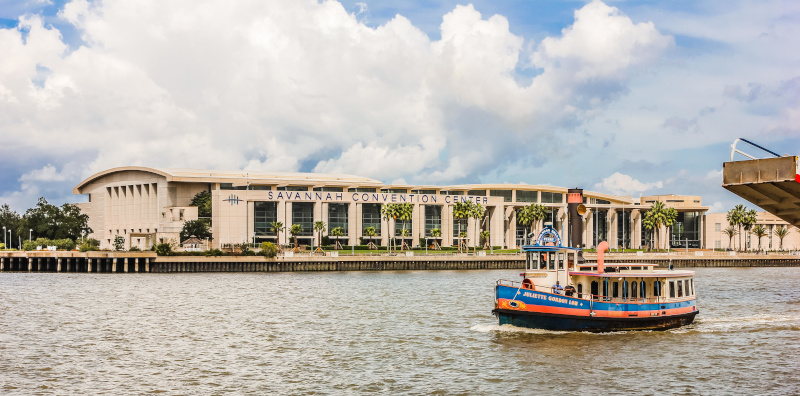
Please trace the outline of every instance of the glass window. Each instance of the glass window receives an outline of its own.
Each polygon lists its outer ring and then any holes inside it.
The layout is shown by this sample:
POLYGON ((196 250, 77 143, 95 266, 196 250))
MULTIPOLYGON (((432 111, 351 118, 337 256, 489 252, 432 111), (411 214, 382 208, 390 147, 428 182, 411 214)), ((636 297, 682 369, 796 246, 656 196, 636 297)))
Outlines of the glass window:
POLYGON ((691 294, 694 295, 695 295, 694 289, 693 286, 693 280, 689 280, 689 282, 691 290, 691 294))
POLYGON ((258 202, 254 202, 254 232, 257 237, 266 236, 273 236, 276 234, 271 229, 271 223, 276 222, 277 220, 277 202, 258 202))
POLYGON ((594 244, 596 246, 602 241, 607 239, 608 226, 607 225, 607 218, 608 210, 595 210, 594 217, 595 217, 593 222, 592 229, 594 244))
MULTIPOLYGON (((303 227, 303 231, 297 235, 304 236, 313 236, 313 213, 314 203, 308 202, 292 202, 292 225, 297 224, 301 225, 303 227)), ((291 225, 287 225, 287 231, 290 229, 291 225)))
POLYGON ((437 194, 436 190, 430 189, 418 189, 416 190, 415 190, 410 191, 414 194, 437 194))
POLYGON ((343 192, 343 187, 314 187, 313 190, 314 191, 333 192, 343 192))
POLYGON ((495 196, 502 197, 504 198, 504 202, 511 202, 512 198, 512 190, 490 190, 490 196, 495 196))
POLYGON ((644 280, 643 279, 640 283, 641 293, 640 293, 642 298, 647 298, 646 288, 646 284, 644 280))
POLYGON ((595 298, 596 298, 597 295, 599 295, 599 291, 598 282, 596 281, 592 281, 591 284, 591 289, 590 291, 592 296, 590 297, 595 298))
POLYGON ((328 205, 328 225, 327 230, 329 234, 334 228, 340 228, 345 236, 348 235, 348 208, 349 204, 343 203, 332 203, 328 205))
POLYGON ((638 284, 636 281, 632 281, 631 284, 631 298, 635 299, 638 298, 638 284))
POLYGON ((619 297, 619 282, 613 282, 612 289, 612 297, 617 298, 615 297, 619 297))
POLYGON ((308 187, 306 186, 282 186, 277 188, 278 191, 308 191, 308 187))
POLYGON ((674 298, 676 294, 675 293, 675 283, 674 281, 670 281, 669 284, 669 296, 670 298, 674 298))
POLYGON ((385 189, 381 189, 381 192, 384 193, 398 193, 405 194, 409 191, 407 189, 393 188, 387 188, 385 189))
POLYGON ((595 202, 597 204, 609 205, 611 202, 607 200, 600 199, 596 199, 595 202))
POLYGON ((425 236, 431 236, 431 230, 435 229, 439 229, 441 232, 441 221, 442 205, 425 205, 425 236))
POLYGON ((377 235, 380 236, 381 234, 382 218, 380 210, 381 208, 381 204, 362 204, 362 232, 370 227, 374 227, 377 235))
POLYGON ((456 237, 460 237, 460 233, 462 232, 466 232, 467 230, 467 219, 453 219, 453 236, 456 237))
POLYGON ((683 281, 679 281, 681 280, 677 281, 677 297, 683 297, 683 281))
POLYGON ((617 240, 618 246, 626 248, 630 248, 631 222, 631 211, 623 211, 617 212, 617 240))
POLYGON ((372 193, 376 192, 376 189, 374 188, 348 188, 348 191, 351 192, 372 192, 372 193))
POLYGON ((583 297, 582 295, 583 291, 583 287, 581 283, 580 282, 577 286, 577 296, 578 298, 582 298, 583 297))
POLYGON ((464 195, 464 192, 462 191, 441 191, 440 194, 443 195, 464 195))
POLYGON ((628 281, 626 280, 625 279, 622 283, 622 297, 624 298, 628 298, 629 294, 628 285, 628 281))
POLYGON ((250 185, 249 188, 250 190, 259 191, 267 191, 271 190, 271 186, 267 185, 250 185))
POLYGON ((533 191, 517 190, 516 193, 516 201, 519 202, 537 202, 538 195, 538 191, 533 191))
POLYGON ((486 196, 486 190, 469 190, 467 193, 467 195, 472 196, 486 196))
POLYGON ((721 223, 715 223, 715 230, 716 232, 720 232, 721 230, 721 223))
POLYGON ((674 248, 684 248, 688 245, 689 248, 700 248, 700 219, 702 216, 702 212, 679 212, 675 222, 671 228, 670 226, 670 245, 674 248))
POLYGON ((544 203, 562 203, 563 199, 563 194, 562 193, 542 191, 541 194, 541 202, 544 203))

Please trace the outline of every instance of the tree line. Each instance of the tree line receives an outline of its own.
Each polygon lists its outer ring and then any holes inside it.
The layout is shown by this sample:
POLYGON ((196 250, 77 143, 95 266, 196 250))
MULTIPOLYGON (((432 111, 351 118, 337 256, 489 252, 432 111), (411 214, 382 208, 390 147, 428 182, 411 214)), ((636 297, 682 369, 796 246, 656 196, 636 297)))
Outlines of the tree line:
POLYGON ((59 207, 48 202, 45 198, 40 197, 35 207, 26 210, 24 214, 20 214, 10 208, 8 204, 0 205, 0 226, 4 227, 6 235, 0 238, 0 243, 7 244, 6 248, 11 248, 31 250, 32 245, 54 245, 66 250, 72 250, 78 245, 97 246, 94 241, 89 242, 83 238, 94 231, 88 225, 89 216, 81 212, 77 205, 66 203, 59 207), (30 242, 26 245, 30 238, 30 242))

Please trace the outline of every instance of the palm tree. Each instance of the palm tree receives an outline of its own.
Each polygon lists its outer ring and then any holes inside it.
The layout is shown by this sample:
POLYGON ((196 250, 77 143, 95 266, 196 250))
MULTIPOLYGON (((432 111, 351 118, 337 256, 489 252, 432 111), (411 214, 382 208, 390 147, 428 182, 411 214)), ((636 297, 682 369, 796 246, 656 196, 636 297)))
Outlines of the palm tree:
POLYGON ((733 237, 737 235, 738 231, 733 225, 729 225, 728 227, 723 230, 723 233, 729 237, 729 248, 733 249, 732 245, 733 237))
POLYGON ((667 207, 661 201, 656 201, 645 214, 642 224, 646 229, 651 230, 652 228, 655 240, 656 250, 660 249, 660 244, 658 240, 658 235, 662 226, 669 227, 675 223, 678 214, 676 209, 667 207))
POLYGON ((406 226, 408 222, 412 219, 413 215, 413 204, 409 203, 404 203, 400 204, 389 204, 392 205, 396 205, 395 216, 396 214, 395 220, 401 221, 402 227, 402 238, 401 250, 408 247, 406 241, 406 237, 409 235, 406 231, 406 226))
POLYGON ((285 228, 281 221, 279 222, 275 221, 277 222, 272 222, 270 225, 270 231, 275 233, 276 235, 276 243, 280 248, 280 234, 285 228))
MULTIPOLYGON (((453 218, 458 220, 458 232, 459 237, 464 239, 465 235, 462 237, 461 226, 461 221, 470 217, 470 207, 469 202, 456 202, 453 207, 453 218)), ((463 244, 463 239, 459 242, 459 252, 461 252, 462 242, 463 244)))
POLYGON ((289 231, 290 233, 294 238, 294 250, 298 252, 298 241, 297 236, 301 233, 303 232, 303 226, 300 224, 294 224, 290 227, 289 231))
POLYGON ((394 231, 393 227, 390 227, 389 221, 396 218, 396 206, 393 204, 386 204, 381 206, 381 212, 384 220, 387 221, 387 229, 389 229, 389 235, 390 241, 388 249, 391 254, 391 241, 394 235, 394 231))
POLYGON ((523 207, 520 211, 517 219, 519 224, 523 225, 526 229, 525 235, 525 239, 524 243, 527 243, 527 234, 528 236, 527 228, 529 227, 530 231, 533 232, 533 223, 537 223, 542 220, 546 217, 546 209, 543 205, 536 203, 531 203, 530 205, 523 207))
POLYGON ((430 236, 434 238, 434 249, 439 250, 441 249, 437 238, 441 238, 442 233, 441 229, 435 228, 437 229, 431 229, 430 232, 430 236))
POLYGON ((318 243, 316 251, 321 252, 323 251, 321 247, 321 237, 323 232, 325 232, 326 227, 326 223, 323 221, 316 221, 313 226, 314 230, 318 233, 318 243))
MULTIPOLYGON (((479 221, 484 215, 486 210, 480 203, 470 202, 470 217, 475 218, 476 230, 475 236, 479 235, 480 222, 479 221)), ((474 248, 474 252, 476 252, 478 243, 475 243, 474 248)))
POLYGON ((372 238, 376 236, 377 236, 377 232, 375 228, 376 227, 368 227, 364 229, 364 235, 368 237, 369 237, 368 249, 373 250, 377 250, 377 249, 376 245, 372 242, 372 238))
POLYGON ((485 250, 489 249, 489 245, 490 231, 486 230, 480 233, 480 235, 484 242, 484 250, 485 250))
POLYGON ((761 251, 761 238, 762 238, 768 235, 768 232, 766 228, 762 224, 758 224, 753 227, 751 233, 754 235, 758 238, 758 251, 761 251))
POLYGON ((344 233, 341 227, 335 227, 335 228, 331 230, 329 234, 332 236, 337 237, 336 240, 334 248, 338 250, 342 249, 342 246, 338 237, 340 237, 344 235, 344 233))
POLYGON ((753 227, 756 223, 757 219, 757 215, 754 209, 750 209, 752 210, 745 211, 743 219, 741 224, 744 228, 745 231, 749 232, 753 227))
POLYGON ((459 233, 460 242, 459 243, 459 252, 461 252, 462 244, 465 251, 466 250, 467 250, 466 242, 467 232, 465 231, 463 231, 459 233))
POLYGON ((783 239, 787 236, 790 231, 786 226, 781 225, 774 229, 773 233, 779 238, 780 242, 780 250, 782 250, 782 245, 783 239))
POLYGON ((728 212, 726 217, 729 224, 738 228, 740 237, 739 238, 739 250, 741 251, 742 246, 741 241, 741 227, 745 216, 746 210, 744 206, 740 204, 736 206, 728 212))

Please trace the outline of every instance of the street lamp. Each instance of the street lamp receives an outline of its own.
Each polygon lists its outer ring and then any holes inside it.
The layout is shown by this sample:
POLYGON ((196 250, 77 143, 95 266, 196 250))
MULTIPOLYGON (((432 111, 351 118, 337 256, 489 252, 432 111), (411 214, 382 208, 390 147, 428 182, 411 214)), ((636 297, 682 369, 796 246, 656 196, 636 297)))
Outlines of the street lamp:
POLYGON ((34 230, 30 229, 29 232, 29 241, 31 241, 32 237, 32 231, 34 230))
POLYGON ((6 226, 3 226, 4 234, 4 247, 8 248, 7 247, 6 230, 6 226))

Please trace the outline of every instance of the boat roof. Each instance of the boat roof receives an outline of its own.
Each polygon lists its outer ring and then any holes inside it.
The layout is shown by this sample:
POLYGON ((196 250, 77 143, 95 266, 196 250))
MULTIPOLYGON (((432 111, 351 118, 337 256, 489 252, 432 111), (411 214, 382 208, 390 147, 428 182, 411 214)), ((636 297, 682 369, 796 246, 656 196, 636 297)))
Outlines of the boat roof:
MULTIPOLYGON (((658 267, 660 264, 652 263, 626 263, 615 262, 611 263, 604 263, 604 267, 629 267, 633 266, 650 267, 658 267)), ((583 263, 578 265, 581 267, 596 267, 598 263, 583 263)))
POLYGON ((660 270, 662 271, 644 272, 631 272, 619 273, 615 272, 609 273, 585 272, 581 271, 570 271, 569 276, 583 276, 607 278, 664 278, 679 277, 694 276, 694 271, 680 271, 660 270))
POLYGON ((527 252, 555 252, 560 250, 564 250, 581 251, 582 249, 580 248, 564 246, 557 246, 535 245, 524 245, 521 249, 527 252))

